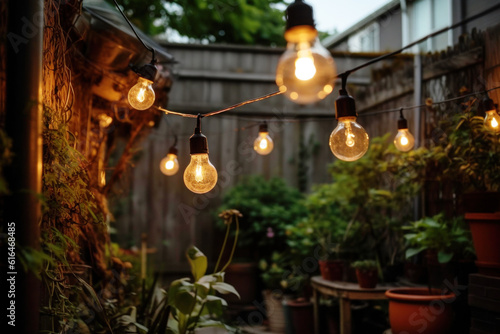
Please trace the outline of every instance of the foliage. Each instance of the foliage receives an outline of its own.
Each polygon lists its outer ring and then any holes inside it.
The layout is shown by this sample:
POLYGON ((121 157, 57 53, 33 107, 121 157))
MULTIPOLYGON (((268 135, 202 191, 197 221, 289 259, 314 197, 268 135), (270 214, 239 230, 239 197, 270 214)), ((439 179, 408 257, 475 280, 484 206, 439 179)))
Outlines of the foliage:
POLYGON ((500 164, 500 136, 488 129, 484 125, 484 118, 477 115, 477 111, 471 103, 461 114, 457 114, 453 118, 448 130, 449 134, 449 140, 444 148, 446 156, 448 159, 448 167, 445 171, 445 174, 458 181, 467 188, 463 190, 488 191, 500 191, 500 174, 497 169, 500 164))
POLYGON ((439 263, 448 263, 453 257, 462 258, 471 257, 474 253, 471 234, 463 217, 457 217, 450 219, 446 219, 444 214, 439 214, 431 218, 427 217, 411 223, 403 228, 406 232, 404 236, 407 244, 406 258, 409 258, 425 250, 436 250, 439 263))
MULTIPOLYGON (((287 228, 296 224, 305 214, 305 208, 300 204, 303 196, 299 191, 286 185, 282 179, 274 178, 267 180, 261 176, 252 176, 244 179, 226 193, 223 197, 223 202, 218 211, 230 208, 234 208, 240 211, 243 215, 241 219, 241 230, 238 242, 238 246, 240 250, 250 246, 258 253, 256 258, 269 256, 273 250, 280 251, 286 248, 287 228)), ((220 222, 217 227, 224 228, 220 222)))
MULTIPOLYGON (((149 1, 147 6, 141 0, 124 0, 119 2, 123 5, 126 14, 134 24, 147 33, 152 35, 156 35, 170 28, 176 31, 181 35, 200 41, 206 40, 210 42, 224 43, 272 45, 284 45, 283 35, 285 23, 283 9, 287 1, 281 0, 218 0, 214 1, 196 0, 157 0, 149 1)), ((106 1, 114 5, 111 0, 106 1)))
POLYGON ((259 260, 259 268, 261 271, 261 277, 266 288, 273 290, 282 290, 293 293, 300 291, 306 277, 295 270, 294 271, 295 260, 290 252, 273 252, 269 260, 263 259, 259 260))
POLYGON ((376 261, 372 260, 360 260, 352 263, 351 266, 352 267, 356 269, 363 270, 371 270, 376 269, 378 268, 377 263, 376 261))
POLYGON ((193 277, 193 283, 188 278, 184 278, 174 281, 170 286, 167 293, 168 303, 171 307, 173 318, 169 321, 169 326, 172 333, 184 334, 190 332, 199 327, 220 327, 230 331, 235 330, 223 324, 220 320, 223 310, 227 303, 223 298, 216 296, 216 292, 223 294, 234 294, 240 297, 234 287, 224 282, 224 272, 217 272, 212 274, 206 275, 207 265, 207 258, 200 250, 193 246, 185 253, 190 264, 193 277))

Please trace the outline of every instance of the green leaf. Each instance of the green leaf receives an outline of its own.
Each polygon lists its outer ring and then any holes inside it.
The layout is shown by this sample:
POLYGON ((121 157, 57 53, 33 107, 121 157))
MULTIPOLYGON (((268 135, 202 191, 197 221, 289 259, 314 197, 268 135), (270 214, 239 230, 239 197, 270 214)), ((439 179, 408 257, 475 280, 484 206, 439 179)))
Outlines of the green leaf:
POLYGON ((447 263, 452 259, 453 255, 453 253, 446 253, 442 251, 439 251, 438 254, 438 262, 441 263, 447 263))
POLYGON ((174 301, 173 306, 178 309, 181 313, 186 314, 190 314, 194 308, 196 301, 195 297, 190 293, 188 291, 184 291, 180 290, 174 297, 174 301))
POLYGON ((422 247, 418 248, 409 248, 407 249, 405 254, 407 259, 412 257, 413 256, 414 256, 426 249, 428 247, 422 247))
POLYGON ((212 285, 212 287, 218 292, 222 294, 227 294, 232 293, 239 297, 240 299, 240 295, 232 285, 222 282, 218 282, 212 285))
POLYGON ((194 246, 191 246, 186 253, 186 255, 191 267, 191 271, 195 282, 205 275, 207 268, 207 258, 199 249, 194 246))

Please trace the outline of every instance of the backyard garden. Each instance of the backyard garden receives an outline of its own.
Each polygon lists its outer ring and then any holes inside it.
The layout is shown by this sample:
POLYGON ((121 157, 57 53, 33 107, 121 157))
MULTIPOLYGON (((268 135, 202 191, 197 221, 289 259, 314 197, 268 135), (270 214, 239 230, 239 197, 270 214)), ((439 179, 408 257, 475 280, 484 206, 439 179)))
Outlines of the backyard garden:
MULTIPOLYGON (((32 0, 0 3, 0 242, 2 278, 7 283, 5 333, 179 334, 241 333, 332 334, 369 333, 390 334, 497 333, 500 326, 500 119, 497 103, 500 96, 500 26, 496 24, 483 31, 470 27, 500 8, 498 3, 415 39, 392 52, 355 52, 324 48, 318 38, 330 39, 315 27, 312 8, 301 0, 196 2, 154 0, 146 9, 141 1, 32 0), (161 32, 175 29, 188 43, 161 41, 161 32), (450 43, 437 53, 424 49, 449 32, 450 43)), ((390 1, 374 14, 390 16, 407 9, 397 1, 390 1)), ((401 20, 377 22, 383 28, 401 20)))

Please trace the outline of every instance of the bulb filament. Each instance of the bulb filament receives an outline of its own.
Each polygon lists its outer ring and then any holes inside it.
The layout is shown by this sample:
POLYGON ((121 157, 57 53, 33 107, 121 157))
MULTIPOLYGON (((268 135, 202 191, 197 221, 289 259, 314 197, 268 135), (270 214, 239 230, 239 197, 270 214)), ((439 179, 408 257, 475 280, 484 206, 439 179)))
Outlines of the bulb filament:
POLYGON ((346 122, 346 145, 349 147, 353 147, 355 144, 355 139, 354 141, 355 136, 352 132, 352 130, 350 122, 346 122))
POLYGON ((202 168, 199 164, 196 168, 195 176, 195 180, 198 182, 202 182, 203 181, 202 168))
POLYGON ((264 139, 260 141, 259 147, 262 149, 266 149, 268 145, 267 142, 267 141, 268 140, 264 139))
POLYGON ((308 50, 302 50, 298 52, 298 57, 295 63, 295 75, 299 80, 306 81, 312 79, 316 73, 316 68, 314 64, 314 60, 310 51, 308 50))
POLYGON ((172 160, 168 160, 170 161, 167 161, 165 165, 166 169, 170 170, 174 168, 174 162, 172 160))
POLYGON ((143 87, 142 86, 137 95, 137 100, 142 103, 145 99, 145 93, 146 89, 143 87))
POLYGON ((401 145, 405 146, 408 145, 409 142, 407 137, 406 136, 402 136, 404 137, 401 137, 400 141, 401 145))
POLYGON ((494 117, 491 122, 491 127, 496 128, 498 128, 499 125, 496 119, 494 117))

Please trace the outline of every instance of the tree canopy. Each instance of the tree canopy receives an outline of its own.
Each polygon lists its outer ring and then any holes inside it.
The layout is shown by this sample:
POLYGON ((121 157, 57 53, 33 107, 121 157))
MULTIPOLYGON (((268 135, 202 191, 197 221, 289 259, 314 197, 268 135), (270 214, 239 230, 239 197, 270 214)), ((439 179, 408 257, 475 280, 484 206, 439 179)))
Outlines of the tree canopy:
MULTIPOLYGON (((149 0, 146 5, 144 0, 120 0, 119 2, 129 19, 139 28, 150 35, 158 35, 170 28, 176 31, 182 36, 201 41, 207 41, 213 43, 221 43, 271 45, 285 45, 283 34, 285 25, 284 14, 284 9, 291 0, 174 0, 149 0)), ((112 4, 113 0, 105 0, 112 4)))

